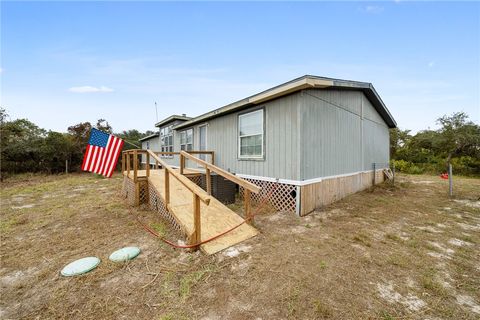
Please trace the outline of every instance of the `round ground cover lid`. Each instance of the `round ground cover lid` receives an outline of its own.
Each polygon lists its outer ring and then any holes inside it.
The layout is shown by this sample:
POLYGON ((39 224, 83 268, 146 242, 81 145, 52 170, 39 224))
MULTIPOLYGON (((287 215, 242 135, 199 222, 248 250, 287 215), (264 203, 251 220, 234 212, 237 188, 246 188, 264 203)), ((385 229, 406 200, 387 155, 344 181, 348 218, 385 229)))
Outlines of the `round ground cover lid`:
POLYGON ((140 253, 140 249, 137 247, 125 247, 123 248, 118 250, 112 253, 109 258, 111 261, 118 262, 122 262, 135 258, 140 253))
POLYGON ((87 257, 72 262, 67 265, 62 269, 61 274, 64 276, 73 276, 83 274, 88 272, 92 270, 97 267, 100 262, 100 259, 96 257, 87 257))

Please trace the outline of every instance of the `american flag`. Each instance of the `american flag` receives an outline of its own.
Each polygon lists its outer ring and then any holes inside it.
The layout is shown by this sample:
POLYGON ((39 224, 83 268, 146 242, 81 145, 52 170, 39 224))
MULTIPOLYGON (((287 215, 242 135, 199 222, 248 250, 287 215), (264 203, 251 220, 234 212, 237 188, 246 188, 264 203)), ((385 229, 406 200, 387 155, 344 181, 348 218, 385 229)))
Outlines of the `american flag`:
POLYGON ((118 157, 122 149, 124 142, 123 140, 112 135, 103 132, 94 128, 92 128, 89 140, 82 164, 82 171, 88 171, 100 174, 106 177, 111 177, 118 161, 118 157))

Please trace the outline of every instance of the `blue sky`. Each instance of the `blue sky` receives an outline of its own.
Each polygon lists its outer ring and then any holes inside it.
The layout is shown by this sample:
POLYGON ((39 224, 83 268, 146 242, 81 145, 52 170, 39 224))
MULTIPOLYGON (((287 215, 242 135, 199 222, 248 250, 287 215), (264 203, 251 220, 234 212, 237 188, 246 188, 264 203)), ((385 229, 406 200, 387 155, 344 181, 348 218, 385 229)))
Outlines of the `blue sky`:
POLYGON ((168 2, 9 2, 1 1, 1 105, 6 107, 12 118, 27 118, 45 128, 64 132, 69 125, 85 121, 95 122, 99 118, 106 118, 117 131, 135 128, 143 131, 154 128, 155 116, 154 101, 158 103, 159 118, 184 113, 195 116, 305 74, 372 82, 402 129, 416 130, 435 127, 435 119, 447 113, 465 110, 477 124, 480 119, 480 4, 473 2, 281 2, 247 3, 217 2, 174 3, 168 2))

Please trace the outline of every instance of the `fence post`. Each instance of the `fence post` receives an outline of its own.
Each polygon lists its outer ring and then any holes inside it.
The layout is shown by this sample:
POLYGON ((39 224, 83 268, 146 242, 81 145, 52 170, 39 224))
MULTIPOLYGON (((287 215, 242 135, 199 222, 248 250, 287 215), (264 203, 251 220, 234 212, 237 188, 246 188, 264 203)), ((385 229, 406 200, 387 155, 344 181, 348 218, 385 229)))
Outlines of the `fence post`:
POLYGON ((373 186, 375 186, 376 182, 376 163, 373 163, 373 186))
POLYGON ((138 172, 137 173, 138 167, 138 155, 137 150, 134 150, 133 154, 134 156, 133 163, 134 177, 134 181, 136 184, 137 180, 138 172))
POLYGON ((393 172, 392 184, 395 185, 395 164, 393 161, 392 166, 393 167, 392 174, 393 172))
POLYGON ((149 177, 150 175, 150 155, 147 151, 146 156, 146 176, 149 177))
POLYGON ((210 196, 212 194, 211 185, 211 174, 210 169, 206 168, 206 186, 207 192, 210 196))
POLYGON ((66 159, 65 162, 65 173, 68 174, 68 159, 66 159))
POLYGON ((181 153, 180 155, 180 174, 182 174, 183 176, 184 172, 185 162, 185 158, 181 153))
POLYGON ((169 176, 169 172, 165 167, 164 169, 164 179, 165 201, 165 205, 167 208, 168 210, 168 206, 170 202, 170 189, 169 176))
POLYGON ((122 171, 122 175, 124 175, 125 171, 125 167, 126 163, 125 162, 126 154, 122 152, 122 165, 121 169, 122 171))
POLYGON ((129 176, 130 172, 130 154, 127 150, 126 156, 127 168, 127 177, 129 176))
POLYGON ((198 195, 197 194, 193 194, 194 224, 194 230, 195 228, 194 234, 192 238, 192 242, 195 243, 200 243, 201 241, 201 229, 200 208, 200 199, 198 195))
POLYGON ((251 201, 250 203, 251 197, 251 191, 248 189, 244 188, 244 203, 245 219, 249 219, 248 222, 250 224, 254 223, 253 222, 253 218, 251 215, 251 201))
POLYGON ((452 197, 453 195, 453 181, 452 170, 452 166, 449 162, 448 170, 449 182, 449 196, 452 197))

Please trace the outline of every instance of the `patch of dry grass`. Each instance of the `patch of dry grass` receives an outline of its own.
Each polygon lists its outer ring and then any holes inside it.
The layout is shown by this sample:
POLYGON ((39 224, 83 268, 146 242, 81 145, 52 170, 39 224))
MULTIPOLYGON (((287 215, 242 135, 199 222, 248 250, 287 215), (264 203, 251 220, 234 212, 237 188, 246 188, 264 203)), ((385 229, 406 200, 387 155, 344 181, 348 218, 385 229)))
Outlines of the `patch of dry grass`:
MULTIPOLYGON (((270 207, 254 221, 262 234, 241 244, 250 248, 232 259, 220 253, 211 257, 172 249, 149 235, 135 223, 132 213, 170 239, 181 238, 152 211, 128 207, 119 195, 121 176, 108 180, 85 174, 73 175, 17 177, 1 185, 1 287, 0 310, 6 318, 22 318, 115 319, 121 317, 144 319, 193 319, 205 317, 228 319, 286 319, 478 319, 472 306, 458 301, 480 302, 480 272, 478 265, 480 234, 475 228, 480 222, 480 211, 470 203, 479 199, 480 179, 455 178, 455 199, 448 198, 446 183, 437 177, 400 175, 395 186, 385 184, 364 192, 352 195, 305 218, 283 213, 273 213, 270 207), (77 278, 62 278, 58 271, 71 260, 93 254, 103 260, 96 270, 77 278), (138 258, 125 264, 115 264, 107 260, 113 250, 128 245, 139 245, 143 251, 138 258), (391 291, 379 292, 378 285, 392 284, 391 291), (459 239, 469 244, 451 245, 451 239, 459 239)), ((230 207, 241 213, 244 205, 240 200, 230 207)))

